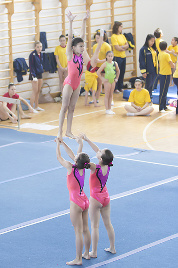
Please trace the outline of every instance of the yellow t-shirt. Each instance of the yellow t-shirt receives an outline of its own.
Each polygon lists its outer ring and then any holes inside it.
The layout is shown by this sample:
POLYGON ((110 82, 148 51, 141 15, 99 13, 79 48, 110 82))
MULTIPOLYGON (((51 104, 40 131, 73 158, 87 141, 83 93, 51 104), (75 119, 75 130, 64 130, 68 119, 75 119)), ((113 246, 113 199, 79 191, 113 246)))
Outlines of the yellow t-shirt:
POLYGON ((170 75, 172 74, 171 67, 169 63, 171 60, 172 62, 170 55, 164 51, 161 51, 158 56, 159 63, 160 69, 159 73, 162 75, 170 75))
POLYGON ((173 75, 173 78, 178 78, 178 61, 176 64, 176 69, 173 75))
MULTIPOLYGON (((66 51, 66 47, 61 47, 60 45, 56 47, 55 50, 54 55, 58 56, 59 60, 60 63, 63 68, 66 68, 67 66, 67 60, 66 51)), ((57 67, 58 68, 59 68, 58 64, 57 67)))
POLYGON ((128 101, 131 102, 132 102, 137 106, 142 107, 146 104, 145 103, 149 102, 147 103, 151 102, 150 95, 148 91, 148 90, 143 88, 141 91, 137 91, 135 88, 132 92, 131 90, 130 96, 128 101))
POLYGON ((152 56, 154 67, 156 67, 157 63, 157 55, 155 50, 151 47, 150 46, 150 51, 151 49, 152 56))
POLYGON ((127 41, 126 37, 122 34, 116 35, 118 34, 112 34, 111 39, 111 41, 113 49, 114 56, 124 58, 126 57, 126 55, 125 51, 119 51, 115 49, 115 45, 123 46, 124 45, 128 42, 127 41))
POLYGON ((162 43, 163 39, 161 39, 161 36, 160 38, 156 38, 155 42, 156 46, 157 49, 160 54, 160 50, 161 52, 159 45, 161 41, 162 43))
MULTIPOLYGON (((169 52, 170 51, 174 50, 176 54, 177 52, 178 54, 178 45, 174 46, 170 45, 168 48, 169 52)), ((171 58, 171 61, 172 59, 173 63, 176 63, 177 61, 177 56, 175 56, 172 54, 170 54, 171 58)))
MULTIPOLYGON (((100 49, 99 56, 99 60, 107 59, 106 58, 106 53, 109 51, 111 51, 111 47, 108 43, 104 42, 103 43, 100 49)), ((93 47, 93 53, 94 53, 98 45, 98 43, 96 43, 93 47)), ((101 63, 99 63, 98 62, 97 67, 99 67, 103 64, 101 63)))

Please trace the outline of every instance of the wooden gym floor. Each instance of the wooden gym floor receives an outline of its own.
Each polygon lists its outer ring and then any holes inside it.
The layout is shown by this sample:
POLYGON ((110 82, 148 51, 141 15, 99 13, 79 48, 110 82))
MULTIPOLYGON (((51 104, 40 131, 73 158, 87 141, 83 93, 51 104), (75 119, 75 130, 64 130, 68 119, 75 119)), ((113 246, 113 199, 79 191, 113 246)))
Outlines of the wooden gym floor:
MULTIPOLYGON (((105 115, 104 100, 104 96, 100 96, 100 107, 95 107, 92 105, 88 106, 84 106, 84 96, 80 96, 75 109, 72 130, 74 135, 77 135, 82 132, 87 134, 87 136, 95 142, 105 143, 131 147, 176 153, 178 152, 178 117, 175 113, 175 107, 170 111, 163 114, 158 112, 158 105, 153 105, 154 111, 151 116, 143 117, 127 117, 123 106, 125 105, 126 101, 122 99, 122 94, 114 94, 114 105, 113 110, 115 111, 116 115, 105 115)), ((37 123, 39 126, 44 125, 56 126, 56 128, 49 130, 38 130, 30 128, 21 128, 20 131, 56 136, 58 132, 58 119, 61 103, 51 103, 47 104, 43 104, 39 105, 46 110, 37 114, 32 114, 32 118, 27 120, 23 119, 21 121, 22 126, 26 123, 37 123)), ((8 121, 0 122, 0 127, 3 123, 8 127, 12 127, 12 124, 8 121)), ((66 129, 66 121, 65 119, 64 128, 64 134, 66 129)))

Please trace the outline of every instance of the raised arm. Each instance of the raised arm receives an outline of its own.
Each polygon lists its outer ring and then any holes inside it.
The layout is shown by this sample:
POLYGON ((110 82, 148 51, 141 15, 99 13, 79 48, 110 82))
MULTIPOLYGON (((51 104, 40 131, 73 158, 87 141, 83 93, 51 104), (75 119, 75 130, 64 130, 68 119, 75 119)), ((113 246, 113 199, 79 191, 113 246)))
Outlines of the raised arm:
POLYGON ((68 61, 72 60, 73 55, 72 46, 72 41, 73 35, 72 26, 73 20, 74 20, 76 16, 72 15, 71 11, 70 10, 67 14, 67 17, 69 21, 69 25, 68 40, 66 50, 67 59, 68 61))
MULTIPOLYGON (((98 44, 94 53, 91 59, 91 65, 92 67, 96 67, 97 63, 98 63, 98 59, 100 50, 103 43, 104 30, 102 29, 100 29, 100 36, 98 44)), ((102 61, 103 63, 103 60, 102 61)))
POLYGON ((61 155, 60 146, 62 143, 62 141, 58 138, 55 139, 55 140, 57 144, 56 152, 57 158, 60 164, 67 169, 70 174, 72 170, 72 164, 68 161, 65 160, 61 155))
POLYGON ((78 154, 82 152, 83 146, 83 141, 81 137, 77 137, 76 140, 77 141, 79 145, 77 153, 78 153, 78 154))
POLYGON ((70 158, 74 161, 75 161, 75 156, 73 152, 69 146, 63 141, 61 143, 63 146, 66 152, 70 158))
POLYGON ((88 9, 82 21, 81 33, 80 37, 85 41, 86 26, 86 20, 89 18, 90 14, 88 9))
POLYGON ((98 146, 91 141, 85 134, 82 134, 81 136, 83 139, 84 140, 88 142, 88 143, 91 147, 96 153, 100 150, 98 146))

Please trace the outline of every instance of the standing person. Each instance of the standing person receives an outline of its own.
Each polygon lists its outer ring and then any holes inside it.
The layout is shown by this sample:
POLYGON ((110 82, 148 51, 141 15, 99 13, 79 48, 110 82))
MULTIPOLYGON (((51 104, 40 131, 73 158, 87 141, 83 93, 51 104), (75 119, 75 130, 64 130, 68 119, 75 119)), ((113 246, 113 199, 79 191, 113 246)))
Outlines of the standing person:
MULTIPOLYGON (((105 32, 103 36, 103 40, 99 53, 99 57, 98 57, 99 59, 97 64, 98 70, 100 66, 105 62, 106 58, 106 53, 109 51, 111 51, 111 46, 106 42, 107 38, 107 34, 105 32)), ((99 97, 102 90, 102 81, 98 76, 97 82, 97 86, 96 99, 99 100, 99 97)), ((99 44, 100 40, 100 31, 97 31, 94 37, 94 38, 96 42, 96 43, 93 47, 93 54, 94 54, 99 44)))
POLYGON ((115 21, 114 25, 113 26, 111 39, 112 47, 113 47, 114 59, 117 63, 120 70, 120 75, 115 88, 115 92, 118 93, 123 91, 123 83, 126 66, 126 55, 125 51, 129 48, 129 45, 124 35, 122 34, 123 26, 121 22, 115 21))
POLYGON ((72 223, 74 227, 76 239, 76 258, 72 261, 65 263, 71 265, 82 265, 83 236, 84 236, 85 251, 83 255, 84 259, 90 259, 89 252, 90 245, 91 243, 91 239, 89 230, 88 225, 88 215, 89 201, 86 195, 83 190, 84 184, 85 172, 85 168, 90 168, 90 163, 89 165, 90 160, 88 155, 82 152, 83 143, 81 138, 78 138, 77 140, 79 144, 77 155, 75 156, 73 152, 67 145, 67 144, 58 138, 56 140, 57 144, 56 155, 57 153, 57 158, 61 165, 67 169, 67 186, 69 191, 70 201, 70 218, 72 223), (69 156, 75 162, 74 166, 71 162, 65 160, 61 155, 60 149, 60 145, 62 145, 69 156))
POLYGON ((85 35, 86 21, 89 16, 89 12, 87 11, 82 23, 81 37, 79 37, 72 39, 73 35, 72 30, 72 25, 73 21, 76 16, 73 16, 71 12, 69 11, 67 15, 67 16, 69 20, 69 30, 68 41, 67 45, 66 52, 68 63, 68 75, 64 81, 63 96, 62 101, 62 105, 59 116, 59 129, 58 138, 59 136, 61 140, 62 139, 62 135, 63 125, 65 117, 66 112, 68 109, 67 120, 67 127, 66 136, 70 137, 71 138, 75 138, 71 131, 73 116, 74 111, 76 103, 78 99, 80 91, 80 84, 81 76, 83 72, 83 59, 82 55, 84 51, 84 41, 85 35))
POLYGON ((176 114, 178 114, 178 61, 176 64, 176 69, 173 75, 173 79, 174 83, 177 87, 177 101, 176 114))
MULTIPOLYGON (((87 65, 87 69, 85 72, 85 92, 86 90, 85 99, 85 103, 86 107, 88 104, 87 99, 88 101, 88 93, 91 89, 92 93, 93 102, 95 107, 99 107, 99 104, 98 106, 96 98, 97 86, 97 80, 98 76, 96 72, 98 69, 97 65, 100 49, 103 44, 103 41, 104 31, 102 28, 100 31, 100 35, 98 44, 92 57, 90 58, 85 48, 83 55, 83 56, 86 67, 87 65)), ((101 83, 102 85, 102 80, 101 83)), ((91 101, 90 103, 92 103, 91 101)))
POLYGON ((54 54, 56 59, 58 71, 59 79, 59 85, 60 97, 61 97, 63 89, 63 83, 68 74, 67 62, 66 49, 66 37, 63 35, 62 34, 59 38, 59 41, 60 45, 55 48, 55 50, 54 54))
MULTIPOLYGON (((0 101, 0 121, 9 119, 12 123, 17 123, 17 117, 15 113, 16 111, 16 104, 5 102, 1 103, 0 101)), ((9 98, 18 99, 28 106, 29 110, 29 112, 34 113, 39 113, 35 110, 34 110, 28 102, 17 94, 16 91, 15 85, 12 83, 11 82, 8 86, 8 92, 3 95, 3 97, 9 98)), ((19 105, 19 112, 22 119, 31 119, 31 117, 25 114, 22 109, 21 105, 19 105)))
MULTIPOLYGON (((178 39, 177 37, 173 37, 171 41, 171 44, 168 48, 167 52, 170 54, 172 62, 173 62, 175 65, 177 61, 178 51, 178 39)), ((170 85, 172 85, 173 81, 173 77, 171 76, 171 81, 170 85)), ((172 74, 173 76, 173 74, 175 71, 175 69, 172 69, 172 74)))
POLYGON ((127 112, 127 116, 150 115, 151 112, 153 112, 153 107, 148 104, 151 102, 150 96, 148 90, 144 89, 143 86, 143 81, 139 79, 136 79, 135 82, 135 89, 130 93, 129 100, 127 101, 131 102, 131 105, 126 104, 124 108, 125 108, 127 112))
POLYGON ((145 43, 141 49, 140 48, 139 56, 139 60, 140 70, 142 74, 142 75, 145 79, 145 88, 149 91, 150 95, 150 98, 152 98, 152 92, 155 87, 154 83, 155 83, 157 75, 157 57, 155 41, 155 36, 151 34, 148 34, 146 38, 145 43))
POLYGON ((174 68, 175 66, 171 59, 170 55, 166 52, 167 50, 167 44, 165 41, 161 41, 159 46, 161 51, 158 56, 160 72, 159 78, 160 76, 160 86, 159 105, 159 110, 160 112, 164 112, 167 110, 166 103, 168 88, 169 88, 170 78, 172 73, 171 68, 174 68))
POLYGON ((159 43, 163 41, 162 36, 163 38, 163 33, 161 29, 159 28, 158 28, 154 31, 154 35, 156 39, 155 38, 155 43, 158 54, 159 54, 160 50, 159 44, 161 44, 159 43))
POLYGON ((119 77, 120 71, 117 62, 113 61, 114 56, 112 51, 108 51, 106 54, 106 62, 102 64, 98 71, 97 72, 99 78, 103 81, 104 85, 105 92, 105 96, 104 103, 105 101, 106 114, 112 115, 110 114, 115 114, 111 109, 111 101, 112 103, 114 89, 119 77), (101 74, 104 69, 105 73, 105 78, 103 78, 103 76, 101 74))
POLYGON ((96 153, 96 157, 98 158, 99 162, 98 164, 90 163, 90 169, 91 171, 89 180, 90 188, 90 197, 89 214, 91 222, 92 251, 90 253, 90 257, 97 258, 97 249, 99 237, 99 228, 100 214, 101 214, 105 227, 107 231, 110 243, 110 247, 105 249, 105 251, 115 254, 116 253, 115 246, 115 236, 114 229, 111 223, 110 216, 110 199, 108 191, 106 185, 108 178, 111 166, 113 166, 112 162, 113 160, 113 156, 112 152, 108 149, 104 149, 100 150, 97 145, 96 145, 91 141, 83 134, 81 136, 91 147, 96 153))
POLYGON ((32 82, 32 92, 30 102, 31 106, 35 108, 38 111, 44 111, 44 109, 43 109, 38 106, 38 102, 39 96, 43 81, 42 79, 43 67, 42 62, 43 64, 43 54, 41 53, 42 49, 42 43, 39 41, 35 41, 35 49, 29 56, 29 65, 30 71, 29 80, 33 81, 32 82))

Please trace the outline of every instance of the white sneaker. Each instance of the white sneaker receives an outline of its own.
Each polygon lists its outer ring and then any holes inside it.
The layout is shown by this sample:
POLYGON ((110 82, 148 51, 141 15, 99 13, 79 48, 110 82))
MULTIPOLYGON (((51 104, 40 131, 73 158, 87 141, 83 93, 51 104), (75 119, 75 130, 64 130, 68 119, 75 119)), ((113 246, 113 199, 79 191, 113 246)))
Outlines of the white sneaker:
POLYGON ((39 107, 38 107, 34 110, 39 111, 43 111, 45 110, 39 107))
POLYGON ((106 110, 106 114, 112 115, 116 113, 111 110, 106 110))
POLYGON ((39 112, 35 109, 33 109, 33 113, 37 114, 39 112))
POLYGON ((135 116, 135 114, 133 113, 129 113, 128 111, 127 116, 135 116))
POLYGON ((162 113, 164 113, 167 112, 163 109, 159 111, 162 113))
POLYGON ((114 106, 114 101, 112 101, 111 104, 111 106, 114 106))

